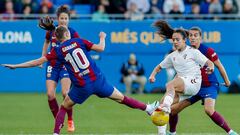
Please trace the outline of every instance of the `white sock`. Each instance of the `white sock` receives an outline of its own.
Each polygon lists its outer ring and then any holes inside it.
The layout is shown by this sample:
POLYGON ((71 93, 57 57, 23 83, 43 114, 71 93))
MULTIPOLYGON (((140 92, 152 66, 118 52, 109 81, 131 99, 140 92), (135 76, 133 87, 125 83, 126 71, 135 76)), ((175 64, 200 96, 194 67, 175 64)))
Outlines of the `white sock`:
POLYGON ((176 131, 174 132, 170 132, 169 131, 170 135, 176 135, 176 131))
POLYGON ((150 105, 147 104, 145 111, 148 112, 150 108, 150 105))
POLYGON ((233 132, 232 128, 228 133, 229 134, 231 134, 233 132))
POLYGON ((173 102, 173 97, 169 95, 166 95, 163 102, 164 105, 171 106, 171 105, 173 102))
POLYGON ((167 125, 167 124, 163 126, 157 126, 158 130, 158 135, 166 135, 167 125))

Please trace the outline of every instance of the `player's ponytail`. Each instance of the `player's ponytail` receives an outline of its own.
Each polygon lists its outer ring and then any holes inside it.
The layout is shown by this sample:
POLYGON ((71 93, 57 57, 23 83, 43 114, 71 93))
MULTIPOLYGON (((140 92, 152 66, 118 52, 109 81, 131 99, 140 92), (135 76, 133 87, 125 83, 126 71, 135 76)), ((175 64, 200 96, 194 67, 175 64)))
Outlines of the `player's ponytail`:
POLYGON ((156 21, 154 24, 153 22, 153 26, 157 29, 156 33, 165 40, 166 39, 171 39, 172 37, 172 35, 174 31, 173 27, 172 29, 171 27, 167 22, 162 20, 160 20, 156 21))

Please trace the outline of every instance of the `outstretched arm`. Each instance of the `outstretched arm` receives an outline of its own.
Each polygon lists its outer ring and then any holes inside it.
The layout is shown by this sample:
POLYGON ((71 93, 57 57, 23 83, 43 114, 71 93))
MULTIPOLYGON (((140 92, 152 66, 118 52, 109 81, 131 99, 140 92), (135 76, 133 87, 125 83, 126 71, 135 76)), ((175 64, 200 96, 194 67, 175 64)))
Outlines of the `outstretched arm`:
MULTIPOLYGON (((44 44, 42 50, 42 56, 45 56, 46 55, 50 44, 50 40, 45 39, 44 44)), ((44 66, 41 64, 38 66, 41 68, 44 66)))
POLYGON ((162 68, 159 63, 154 69, 151 74, 149 78, 150 83, 154 83, 156 80, 155 76, 156 76, 157 73, 161 71, 162 68))
POLYGON ((215 66, 217 67, 225 83, 224 85, 227 87, 231 86, 230 85, 230 82, 228 76, 224 67, 219 59, 215 61, 214 62, 215 66))
POLYGON ((18 68, 22 68, 35 67, 40 65, 47 61, 48 61, 46 57, 44 56, 41 57, 41 58, 33 60, 18 64, 1 64, 2 66, 12 69, 18 68))
POLYGON ((95 44, 91 47, 91 51, 92 50, 99 52, 100 52, 104 51, 105 47, 105 43, 106 33, 102 32, 99 33, 99 37, 100 39, 99 44, 95 44))
POLYGON ((207 59, 206 64, 208 67, 207 68, 207 72, 206 70, 207 74, 212 74, 210 73, 214 72, 214 65, 212 61, 208 60, 207 59))

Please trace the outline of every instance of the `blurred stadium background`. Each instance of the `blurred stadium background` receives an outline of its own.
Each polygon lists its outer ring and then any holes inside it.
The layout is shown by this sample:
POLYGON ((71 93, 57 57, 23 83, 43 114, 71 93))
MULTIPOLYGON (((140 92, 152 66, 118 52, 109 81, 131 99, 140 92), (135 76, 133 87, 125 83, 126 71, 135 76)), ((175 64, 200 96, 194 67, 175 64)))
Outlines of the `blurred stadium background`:
MULTIPOLYGON (((220 91, 221 95, 217 103, 217 108, 226 118, 235 130, 240 132, 239 124, 240 122, 239 116, 240 112, 239 105, 239 94, 233 95, 229 95, 226 93, 239 93, 240 77, 239 78, 240 56, 240 42, 239 38, 240 34, 240 0, 1 0, 0 3, 0 63, 17 63, 40 57, 45 34, 46 32, 37 27, 38 19, 47 14, 54 18, 56 8, 60 5, 65 4, 70 7, 72 19, 69 25, 76 30, 81 36, 94 42, 98 42, 98 34, 101 30, 107 33, 106 51, 100 54, 94 53, 91 54, 110 82, 124 92, 125 87, 120 81, 121 76, 120 69, 122 64, 127 60, 130 53, 135 53, 139 61, 144 65, 145 71, 147 78, 155 65, 159 63, 172 47, 169 41, 161 42, 159 37, 154 34, 154 30, 150 25, 155 21, 159 19, 167 20, 173 27, 182 27, 187 29, 193 26, 199 26, 203 31, 203 42, 207 45, 215 49, 227 71, 230 79, 234 85, 229 89, 221 87, 220 91)), ((11 70, 0 67, 0 109, 0 134, 43 134, 50 133, 53 126, 53 122, 50 112, 47 107, 47 100, 44 94, 45 90, 45 69, 36 68, 11 70)), ((101 99, 96 99, 93 97, 82 106, 75 107, 75 114, 78 129, 76 133, 83 134, 87 134, 91 133, 98 134, 121 134, 125 133, 138 134, 152 134, 156 133, 156 129, 145 114, 125 108, 101 99)), ((222 129, 215 126, 204 114, 201 105, 196 105, 183 112, 183 124, 179 125, 180 129, 180 133, 223 133, 222 129)), ((166 75, 164 72, 158 75, 158 81, 154 84, 147 83, 146 88, 146 93, 150 93, 157 89, 164 89, 166 81, 166 75)), ((153 101, 162 97, 157 94, 135 95, 133 96, 143 101, 153 101)), ((217 70, 219 81, 222 82, 222 80, 217 70)))

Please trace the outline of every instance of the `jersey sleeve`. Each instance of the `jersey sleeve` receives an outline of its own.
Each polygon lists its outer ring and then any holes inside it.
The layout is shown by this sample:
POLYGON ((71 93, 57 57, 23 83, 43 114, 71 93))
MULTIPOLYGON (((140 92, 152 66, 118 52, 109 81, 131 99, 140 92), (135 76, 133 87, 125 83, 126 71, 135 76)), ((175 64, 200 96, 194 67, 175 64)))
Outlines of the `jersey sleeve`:
POLYGON ((49 60, 57 59, 57 54, 55 48, 52 48, 50 52, 46 55, 44 56, 49 60))
POLYGON ((210 48, 208 48, 207 53, 207 58, 213 62, 217 60, 218 60, 218 56, 216 52, 215 53, 214 49, 210 48))
POLYGON ((198 64, 200 64, 202 68, 204 65, 205 65, 208 59, 205 55, 202 54, 199 50, 195 49, 193 49, 194 58, 198 64))
POLYGON ((74 38, 80 38, 79 34, 76 32, 78 31, 76 31, 72 28, 69 27, 69 29, 71 33, 71 37, 74 38))
POLYGON ((171 60, 171 55, 169 55, 171 54, 167 55, 166 59, 165 57, 164 60, 159 64, 161 67, 162 68, 172 68, 173 66, 173 64, 171 60))
POLYGON ((51 35, 50 31, 47 31, 45 37, 45 39, 50 40, 51 39, 51 35))
POLYGON ((73 37, 76 38, 80 38, 79 34, 75 31, 74 30, 73 37))
POLYGON ((82 39, 84 44, 85 44, 88 51, 90 51, 92 46, 93 46, 93 43, 87 40, 83 39, 82 39))

